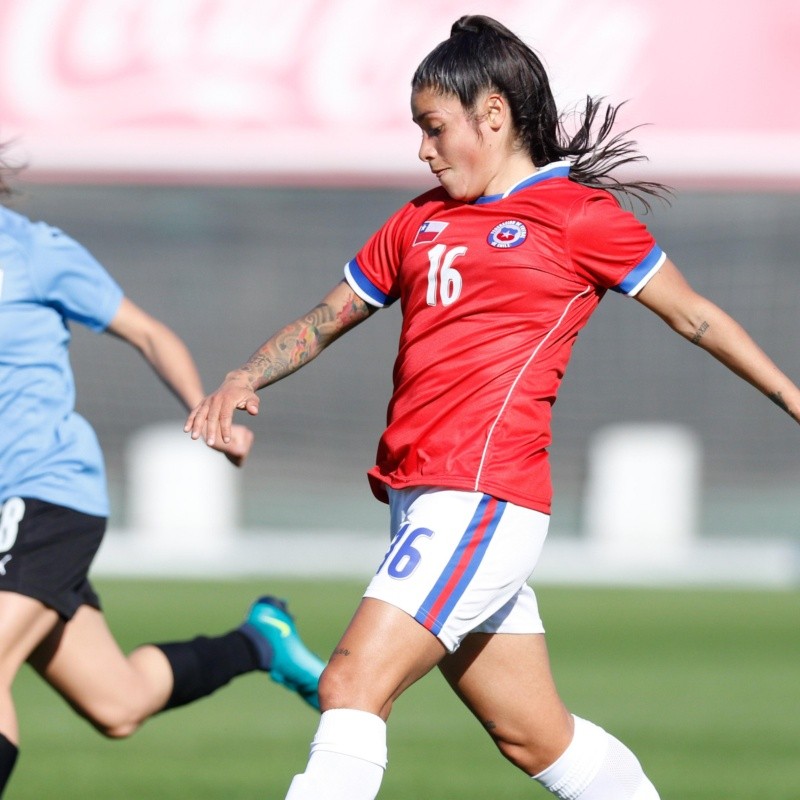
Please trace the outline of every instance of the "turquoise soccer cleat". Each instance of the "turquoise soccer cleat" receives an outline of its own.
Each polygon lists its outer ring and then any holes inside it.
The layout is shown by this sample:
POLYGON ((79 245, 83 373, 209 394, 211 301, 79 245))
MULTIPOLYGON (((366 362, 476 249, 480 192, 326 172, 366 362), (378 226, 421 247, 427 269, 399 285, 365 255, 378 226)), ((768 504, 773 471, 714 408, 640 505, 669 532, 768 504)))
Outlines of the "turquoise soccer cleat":
POLYGON ((273 680, 298 694, 310 705, 319 711, 318 685, 320 675, 325 666, 324 662, 307 648, 298 635, 293 618, 289 612, 285 601, 272 596, 263 596, 252 605, 245 621, 239 629, 254 643, 262 658, 262 668, 268 671, 273 680))

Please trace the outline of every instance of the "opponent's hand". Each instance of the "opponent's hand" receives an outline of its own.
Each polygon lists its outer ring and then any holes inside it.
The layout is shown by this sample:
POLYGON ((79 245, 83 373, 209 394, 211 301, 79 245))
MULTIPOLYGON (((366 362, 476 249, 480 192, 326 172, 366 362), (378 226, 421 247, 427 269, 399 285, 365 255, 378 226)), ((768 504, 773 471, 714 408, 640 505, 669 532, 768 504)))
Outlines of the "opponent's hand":
POLYGON ((237 424, 231 425, 231 439, 229 443, 217 442, 210 446, 214 449, 224 454, 228 461, 237 467, 243 466, 251 450, 255 437, 253 431, 243 425, 237 424))
POLYGON ((235 410, 242 409, 254 417, 258 413, 260 400, 253 389, 248 375, 240 371, 235 371, 227 375, 225 380, 217 390, 203 399, 189 414, 184 429, 194 439, 204 438, 207 445, 219 449, 230 444, 232 440, 232 421, 235 410))

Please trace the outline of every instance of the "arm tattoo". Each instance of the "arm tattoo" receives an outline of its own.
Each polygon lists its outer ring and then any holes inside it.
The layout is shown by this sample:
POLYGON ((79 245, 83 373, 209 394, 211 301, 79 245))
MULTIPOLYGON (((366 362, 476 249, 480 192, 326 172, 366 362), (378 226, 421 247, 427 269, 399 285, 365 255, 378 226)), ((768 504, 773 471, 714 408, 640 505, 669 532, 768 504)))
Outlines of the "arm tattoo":
POLYGON ((365 303, 359 299, 337 313, 326 303, 321 303, 302 318, 288 325, 280 331, 249 359, 242 369, 252 376, 255 386, 259 388, 275 382, 292 373, 319 354, 322 350, 349 327, 367 316, 365 303))
POLYGON ((699 327, 691 340, 691 343, 697 345, 700 341, 709 328, 708 322, 704 321, 699 327))
POLYGON ((338 321, 344 330, 370 316, 377 308, 370 305, 356 295, 351 302, 342 309, 337 316, 338 321))
POLYGON ((332 342, 348 330, 371 315, 377 309, 355 296, 340 308, 338 303, 322 302, 303 317, 288 325, 272 336, 239 370, 248 374, 251 387, 256 390, 278 381, 292 373, 314 358, 332 342))
POLYGON ((768 395, 769 399, 788 414, 796 421, 800 422, 800 420, 789 408, 780 391, 776 391, 768 395))

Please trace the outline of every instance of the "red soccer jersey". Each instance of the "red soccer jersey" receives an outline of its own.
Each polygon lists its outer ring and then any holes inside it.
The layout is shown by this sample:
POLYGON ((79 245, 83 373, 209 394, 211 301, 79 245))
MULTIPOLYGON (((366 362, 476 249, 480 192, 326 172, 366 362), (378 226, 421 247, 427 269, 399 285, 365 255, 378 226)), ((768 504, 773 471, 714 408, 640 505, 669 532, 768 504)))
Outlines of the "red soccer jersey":
POLYGON ((376 466, 368 472, 372 489, 378 499, 386 500, 385 484, 397 488, 424 485, 484 492, 545 513, 550 512, 551 486, 547 449, 551 440, 551 410, 575 340, 608 288, 634 295, 664 261, 664 255, 645 227, 606 192, 589 189, 568 179, 569 165, 561 161, 544 168, 503 195, 484 197, 471 204, 453 200, 439 187, 400 208, 344 268, 350 286, 370 304, 381 306, 400 299, 403 321, 386 428, 379 445, 376 466))

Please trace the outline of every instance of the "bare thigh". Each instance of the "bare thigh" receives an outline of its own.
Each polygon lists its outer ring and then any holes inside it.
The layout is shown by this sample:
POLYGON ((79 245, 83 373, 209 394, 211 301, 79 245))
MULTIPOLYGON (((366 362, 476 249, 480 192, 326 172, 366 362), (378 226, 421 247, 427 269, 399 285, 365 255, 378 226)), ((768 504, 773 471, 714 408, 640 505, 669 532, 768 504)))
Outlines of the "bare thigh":
POLYGON ((383 601, 371 598, 363 598, 322 675, 320 686, 320 698, 323 711, 333 708, 348 708, 369 711, 387 719, 393 701, 409 686, 431 670, 447 652, 437 638, 405 612, 383 601))
POLYGON ((59 692, 72 707, 105 734, 114 737, 128 736, 146 719, 164 706, 172 690, 172 671, 162 651, 152 646, 145 646, 126 656, 120 648, 109 629, 102 612, 84 604, 69 622, 60 621, 32 654, 29 661, 39 674, 59 692))
POLYGON ((30 654, 58 623, 59 619, 58 614, 33 598, 7 591, 0 591, 0 675, 4 684, 10 685, 20 667, 27 659, 30 654))
POLYGON ((564 751, 571 741, 573 730, 572 717, 559 697, 552 675, 544 634, 490 634, 474 633, 465 637, 459 649, 442 660, 439 667, 447 681, 492 737, 503 754, 527 774, 534 775, 551 765, 564 751))
POLYGON ((0 733, 16 744, 19 740, 18 722, 11 691, 17 673, 30 654, 36 647, 58 623, 58 614, 33 598, 7 591, 0 591, 0 733))

